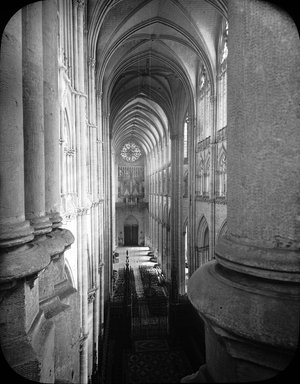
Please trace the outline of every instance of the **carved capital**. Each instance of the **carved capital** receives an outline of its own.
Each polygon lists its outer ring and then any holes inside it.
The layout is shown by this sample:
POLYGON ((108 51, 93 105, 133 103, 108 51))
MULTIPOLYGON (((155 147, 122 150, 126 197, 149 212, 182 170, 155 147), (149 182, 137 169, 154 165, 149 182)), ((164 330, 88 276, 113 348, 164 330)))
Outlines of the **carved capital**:
POLYGON ((92 68, 94 68, 96 63, 96 62, 95 58, 91 57, 90 57, 88 61, 88 65, 92 68))
POLYGON ((85 0, 73 0, 73 4, 75 8, 76 7, 83 9, 81 8, 84 8, 85 4, 85 0))
POLYGON ((91 288, 93 289, 89 290, 88 295, 88 302, 89 304, 93 302, 95 300, 96 296, 96 288, 91 288))
POLYGON ((101 90, 97 90, 96 93, 97 97, 98 96, 101 100, 103 96, 103 92, 101 90))
POLYGON ((98 269, 99 273, 100 273, 105 264, 103 261, 101 261, 98 266, 98 269))

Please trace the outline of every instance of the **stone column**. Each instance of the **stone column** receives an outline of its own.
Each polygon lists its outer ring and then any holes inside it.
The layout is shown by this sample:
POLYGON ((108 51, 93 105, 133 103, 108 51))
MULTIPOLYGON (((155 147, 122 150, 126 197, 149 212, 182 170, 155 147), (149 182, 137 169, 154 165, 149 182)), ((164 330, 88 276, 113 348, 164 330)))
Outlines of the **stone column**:
POLYGON ((210 190, 211 210, 210 214, 211 216, 209 232, 209 259, 213 259, 215 250, 215 239, 216 235, 215 231, 216 223, 216 204, 215 197, 216 199, 215 180, 216 169, 217 155, 216 130, 216 97, 211 95, 209 101, 210 105, 209 112, 211 116, 210 120, 211 122, 211 133, 210 156, 210 190))
POLYGON ((299 235, 299 155, 300 151, 299 110, 300 51, 297 28, 288 15, 268 3, 251 0, 230 0, 228 12, 229 19, 228 58, 228 236, 219 241, 216 248, 216 261, 208 263, 195 272, 189 283, 189 297, 206 324, 206 364, 198 373, 198 381, 205 380, 204 374, 208 372, 214 382, 260 381, 274 377, 288 366, 295 353, 299 339, 299 302, 300 298, 299 235))
POLYGON ((49 219, 45 214, 45 161, 44 138, 44 118, 43 95, 43 50, 42 17, 42 2, 36 2, 26 6, 22 10, 22 33, 23 39, 22 43, 23 55, 23 101, 24 143, 25 184, 25 210, 26 218, 30 220, 36 235, 47 233, 52 230, 52 225, 49 219))
POLYGON ((33 239, 33 229, 25 218, 24 185, 24 158, 23 117, 22 84, 22 32, 21 11, 19 11, 9 21, 2 35, 0 63, 0 177, 1 181, 0 186, 0 246, 1 248, 25 243, 33 239))
POLYGON ((88 215, 90 208, 90 203, 87 197, 87 152, 87 136, 86 105, 85 84, 84 75, 85 61, 84 50, 84 14, 85 0, 74 0, 75 10, 74 14, 77 18, 77 35, 78 53, 77 62, 78 68, 77 99, 77 103, 79 123, 78 130, 79 128, 78 142, 80 154, 80 162, 79 166, 81 170, 79 182, 80 196, 80 222, 78 227, 80 231, 81 241, 79 252, 81 253, 82 289, 81 287, 82 313, 82 327, 83 339, 80 358, 81 366, 80 379, 83 384, 88 382, 88 300, 88 261, 87 257, 88 237, 87 233, 88 225, 88 215))
POLYGON ((181 261, 181 252, 182 230, 181 226, 182 218, 182 183, 179 181, 182 181, 183 148, 183 142, 182 137, 177 134, 171 137, 171 162, 172 168, 171 191, 171 221, 170 225, 171 245, 171 283, 172 287, 171 292, 172 292, 171 299, 173 302, 177 302, 179 294, 181 290, 182 276, 184 277, 184 257, 181 261))
POLYGON ((44 121, 45 143, 45 206, 46 212, 52 223, 53 228, 61 226, 61 218, 59 214, 60 201, 59 162, 60 155, 59 136, 59 114, 58 91, 58 79, 57 42, 57 35, 58 31, 57 24, 57 7, 56 0, 46 0, 42 2, 43 14, 43 56, 44 78, 44 86, 43 90, 44 96, 44 121))
POLYGON ((196 206, 195 195, 195 184, 194 180, 196 180, 196 165, 195 159, 196 151, 195 153, 197 143, 196 138, 197 127, 196 124, 196 118, 188 118, 188 128, 190 133, 189 148, 189 156, 188 173, 189 181, 188 179, 189 189, 189 210, 188 233, 188 248, 189 278, 193 267, 193 262, 195 255, 195 226, 196 228, 195 221, 196 206))

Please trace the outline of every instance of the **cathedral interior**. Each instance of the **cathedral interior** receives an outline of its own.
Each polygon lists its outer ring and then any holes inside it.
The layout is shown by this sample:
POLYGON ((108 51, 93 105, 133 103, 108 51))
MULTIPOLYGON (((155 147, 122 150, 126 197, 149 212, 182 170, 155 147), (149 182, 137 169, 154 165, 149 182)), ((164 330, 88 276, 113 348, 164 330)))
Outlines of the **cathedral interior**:
POLYGON ((17 2, 2 29, 0 61, 0 342, 3 361, 10 375, 33 382, 65 384, 252 382, 277 378, 291 366, 297 353, 299 339, 300 255, 300 132, 299 128, 300 48, 297 26, 290 13, 273 2, 254 0, 45 0, 34 2, 17 2))

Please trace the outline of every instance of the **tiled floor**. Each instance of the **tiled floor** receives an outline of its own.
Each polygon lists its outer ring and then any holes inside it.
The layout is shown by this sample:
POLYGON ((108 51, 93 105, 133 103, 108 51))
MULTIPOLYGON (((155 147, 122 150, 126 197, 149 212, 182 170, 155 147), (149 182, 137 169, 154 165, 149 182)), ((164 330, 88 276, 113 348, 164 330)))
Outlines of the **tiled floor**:
MULTIPOLYGON (((141 339, 137 339, 133 340, 131 350, 124 351, 123 360, 123 370, 122 379, 124 384, 157 383, 179 383, 181 378, 191 373, 192 369, 185 352, 181 349, 170 347, 167 339, 163 336, 160 338, 154 335, 153 338, 141 339)), ((139 269, 139 266, 144 266, 153 267, 155 263, 150 261, 150 256, 146 256, 150 248, 142 247, 120 247, 115 250, 119 253, 119 262, 114 264, 114 269, 124 268, 126 264, 126 250, 128 250, 129 261, 129 265, 133 270, 137 295, 140 300, 144 297, 144 291, 139 269)), ((139 319, 134 319, 134 321, 148 320, 148 327, 150 327, 152 318, 144 319, 145 315, 144 312, 139 319)))

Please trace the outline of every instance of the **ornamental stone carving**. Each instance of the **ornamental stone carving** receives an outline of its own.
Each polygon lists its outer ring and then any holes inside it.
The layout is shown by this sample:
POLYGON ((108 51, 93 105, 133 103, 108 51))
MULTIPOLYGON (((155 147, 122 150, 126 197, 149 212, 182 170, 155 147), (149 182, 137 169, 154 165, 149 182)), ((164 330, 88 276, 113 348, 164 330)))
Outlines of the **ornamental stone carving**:
POLYGON ((83 8, 84 8, 85 4, 85 0, 73 0, 73 3, 74 7, 83 8))

